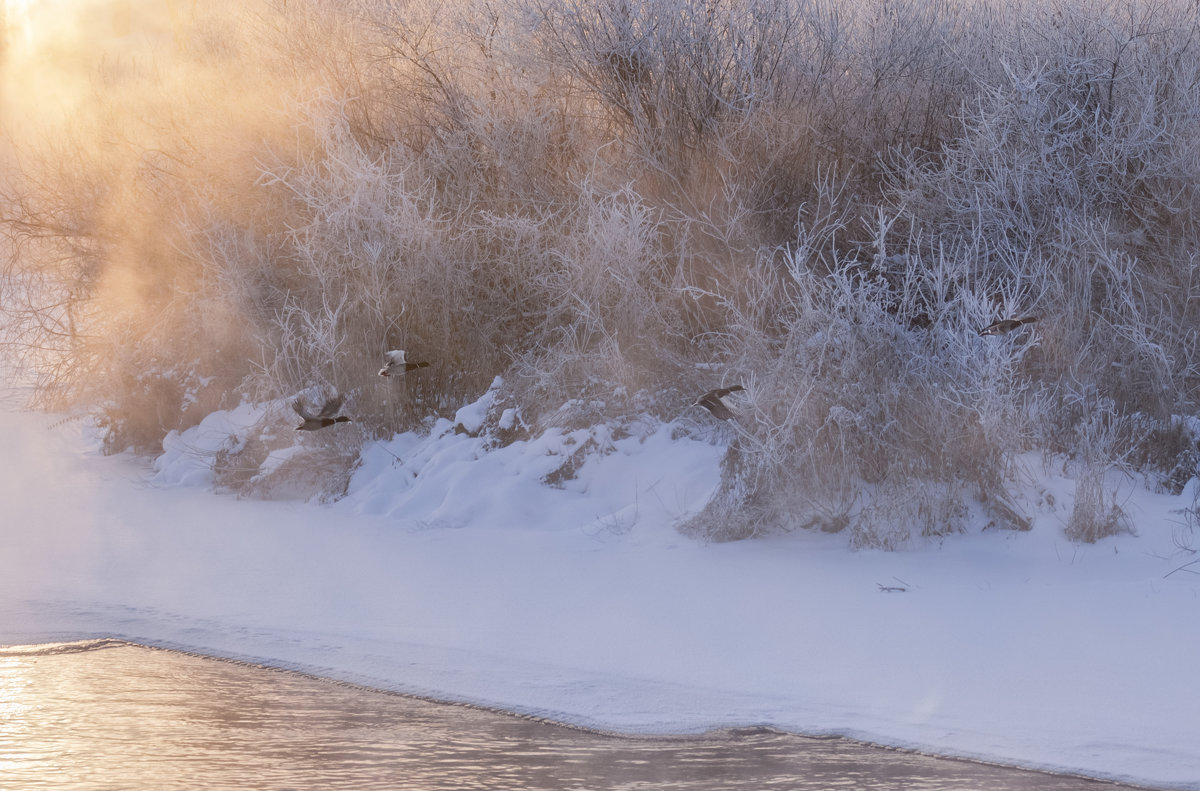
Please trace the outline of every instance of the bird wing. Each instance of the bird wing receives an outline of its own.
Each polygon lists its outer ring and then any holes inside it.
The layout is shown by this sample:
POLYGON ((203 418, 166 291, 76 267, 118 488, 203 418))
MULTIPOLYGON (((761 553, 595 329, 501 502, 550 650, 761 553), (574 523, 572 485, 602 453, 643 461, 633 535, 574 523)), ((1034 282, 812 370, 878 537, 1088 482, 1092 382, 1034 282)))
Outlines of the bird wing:
POLYGON ((339 394, 328 399, 319 412, 317 418, 331 418, 335 416, 340 409, 344 399, 343 395, 339 394))
POLYGON ((706 409, 718 419, 727 420, 734 418, 736 414, 731 408, 731 404, 723 399, 731 393, 746 390, 740 383, 731 386, 710 390, 699 397, 693 406, 700 406, 706 409))
POLYGON ((299 398, 297 398, 292 401, 291 405, 295 412, 303 419, 307 421, 313 419, 314 417, 304 406, 299 398))
POLYGON ((384 353, 384 361, 385 367, 392 365, 404 365, 406 361, 405 358, 406 355, 404 350, 391 350, 384 353))
POLYGON ((696 403, 696 405, 702 406, 719 419, 728 420, 734 417, 734 414, 726 403, 721 400, 721 396, 723 389, 717 389, 704 394, 696 403))
POLYGON ((999 320, 985 327, 979 331, 979 335, 998 335, 1010 332, 1025 324, 1029 324, 1038 321, 1037 317, 1030 316, 1023 318, 1009 318, 999 320))
POLYGON ((1010 320, 1006 319, 1002 319, 991 324, 983 328, 979 331, 979 335, 997 335, 1005 333, 1011 328, 1006 325, 1010 320))

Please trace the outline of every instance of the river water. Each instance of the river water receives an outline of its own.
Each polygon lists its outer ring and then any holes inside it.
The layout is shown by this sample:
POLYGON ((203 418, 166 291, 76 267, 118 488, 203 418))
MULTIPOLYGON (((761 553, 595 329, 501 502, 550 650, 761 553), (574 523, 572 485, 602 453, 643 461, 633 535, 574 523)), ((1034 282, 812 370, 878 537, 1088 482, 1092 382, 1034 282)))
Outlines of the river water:
POLYGON ((691 791, 746 789, 845 789, 1098 791, 1131 787, 875 748, 841 739, 812 739, 761 729, 723 731, 696 737, 630 737, 597 733, 468 706, 439 703, 342 684, 297 673, 143 647, 119 641, 105 640, 80 643, 0 648, 0 789, 189 789, 371 789, 435 791, 442 789, 495 789, 565 791, 603 789, 684 789, 691 791))

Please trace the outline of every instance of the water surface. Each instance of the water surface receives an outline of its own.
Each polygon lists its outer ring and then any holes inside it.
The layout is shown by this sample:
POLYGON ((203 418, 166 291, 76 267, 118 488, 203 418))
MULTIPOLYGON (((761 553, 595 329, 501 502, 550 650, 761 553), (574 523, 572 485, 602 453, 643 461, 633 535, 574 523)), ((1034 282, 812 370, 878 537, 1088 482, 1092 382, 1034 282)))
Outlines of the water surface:
POLYGON ((111 641, 0 648, 0 787, 16 789, 420 789, 547 789, 685 789, 689 791, 874 789, 1014 791, 1103 791, 1127 786, 945 759, 867 746, 841 739, 813 739, 759 729, 725 731, 697 737, 631 737, 602 734, 472 707, 439 703, 352 686, 300 674, 111 641))

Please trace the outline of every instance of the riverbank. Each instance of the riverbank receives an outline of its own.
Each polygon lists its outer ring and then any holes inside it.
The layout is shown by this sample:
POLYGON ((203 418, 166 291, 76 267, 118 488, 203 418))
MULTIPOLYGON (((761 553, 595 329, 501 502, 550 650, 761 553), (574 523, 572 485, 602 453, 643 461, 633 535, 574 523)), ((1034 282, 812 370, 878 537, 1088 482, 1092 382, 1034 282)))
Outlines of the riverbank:
POLYGON ((1200 576, 1192 573, 1180 509, 1193 499, 1152 494, 1130 480, 1119 491, 1137 532, 1083 546, 1062 538, 1074 484, 1034 458, 1026 459, 1026 507, 1035 517, 1031 532, 971 531, 899 552, 850 551, 840 536, 809 533, 727 544, 701 544, 678 535, 671 521, 699 508, 715 485, 721 448, 659 432, 623 440, 562 490, 531 486, 524 471, 539 455, 478 458, 462 437, 398 438, 385 449, 409 461, 394 465, 366 461, 347 498, 332 506, 241 500, 155 479, 155 469, 132 456, 101 456, 80 423, 40 414, 3 411, 0 495, 8 510, 0 540, 0 643, 15 644, 105 636, 270 664, 381 688, 485 705, 603 729, 642 733, 694 733, 720 727, 760 725, 1170 788, 1200 788, 1200 679, 1194 660, 1200 653, 1200 576), (386 486, 384 472, 426 459, 410 487, 386 486))

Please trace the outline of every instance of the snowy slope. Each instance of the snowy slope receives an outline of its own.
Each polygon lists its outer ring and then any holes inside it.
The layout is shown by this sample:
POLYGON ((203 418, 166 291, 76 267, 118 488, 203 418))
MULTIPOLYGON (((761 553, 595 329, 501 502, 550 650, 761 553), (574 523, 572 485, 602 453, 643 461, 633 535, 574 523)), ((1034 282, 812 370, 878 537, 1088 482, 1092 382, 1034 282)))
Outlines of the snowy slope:
POLYGON ((1062 538, 1074 484, 1029 457, 1026 508, 1037 516, 1031 533, 977 532, 898 552, 849 551, 843 537, 811 533, 723 545, 704 545, 678 535, 675 522, 700 509, 717 484, 721 447, 671 436, 671 427, 651 424, 615 441, 603 428, 576 434, 554 433, 494 450, 440 422, 429 436, 403 435, 368 448, 346 498, 331 506, 245 500, 210 493, 203 456, 255 413, 217 415, 182 437, 172 437, 154 468, 129 457, 100 457, 81 423, 13 411, 0 412, 4 528, 0 532, 0 644, 106 635, 292 667, 385 688, 477 702, 607 729, 677 733, 754 723, 1178 788, 1200 789, 1200 576, 1179 544, 1193 541, 1177 510, 1193 500, 1155 495, 1128 480, 1122 491, 1139 533, 1081 547, 1062 538), (592 438, 603 449, 557 489, 540 481, 571 449, 592 438))

